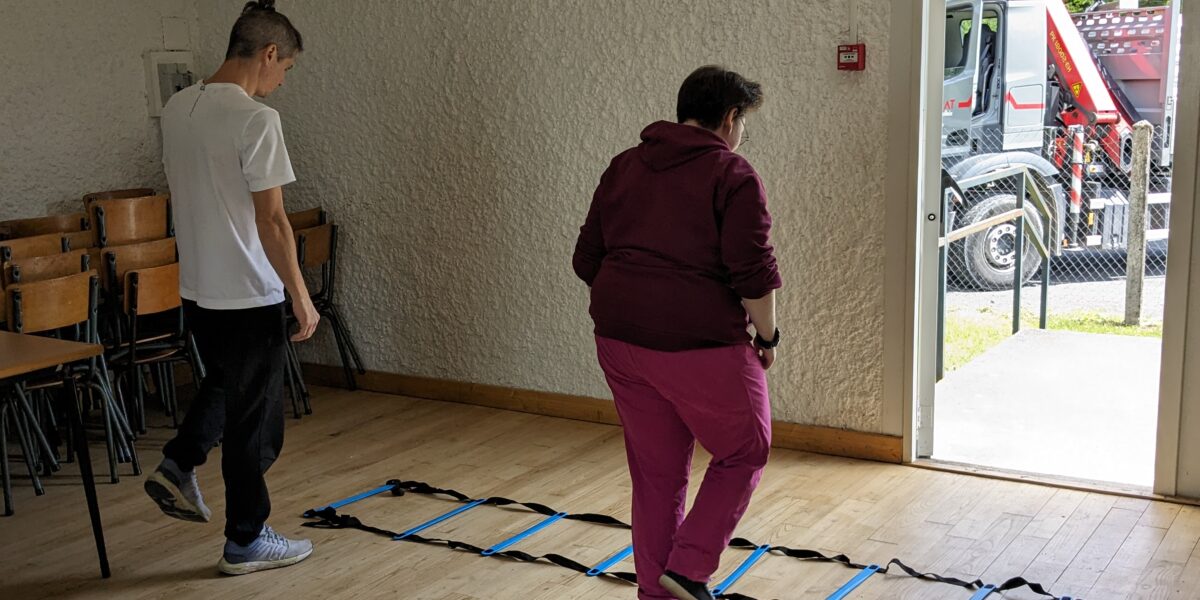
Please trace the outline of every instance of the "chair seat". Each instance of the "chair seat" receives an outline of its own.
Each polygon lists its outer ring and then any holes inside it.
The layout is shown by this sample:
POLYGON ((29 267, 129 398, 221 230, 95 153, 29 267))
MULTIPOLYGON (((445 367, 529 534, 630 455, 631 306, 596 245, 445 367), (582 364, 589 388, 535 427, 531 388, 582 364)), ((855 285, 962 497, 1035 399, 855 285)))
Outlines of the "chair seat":
POLYGON ((64 373, 62 367, 54 367, 28 374, 17 379, 27 391, 35 391, 58 387, 63 384, 64 376, 68 376, 77 383, 86 379, 90 373, 90 369, 82 368, 71 368, 69 373, 64 373))
MULTIPOLYGON (((144 337, 139 337, 136 345, 140 346, 177 337, 176 333, 162 333, 144 337)), ((127 340, 116 346, 110 342, 105 344, 105 350, 109 353, 116 351, 126 350, 127 340)))
MULTIPOLYGON (((39 381, 27 381, 24 385, 26 391, 34 391, 53 388, 61 386, 63 383, 62 377, 59 378, 47 379, 39 381)), ((82 379, 82 375, 77 373, 70 375, 74 380, 78 381, 82 379)))
POLYGON ((160 362, 164 360, 178 355, 182 353, 183 348, 167 348, 153 353, 147 356, 142 356, 135 359, 134 363, 140 365, 160 362))
MULTIPOLYGON (((184 352, 186 348, 182 343, 170 343, 172 344, 152 345, 143 346, 139 344, 134 363, 140 365, 158 362, 171 358, 184 352)), ((109 355, 109 359, 113 365, 123 365, 128 363, 128 348, 123 347, 109 355)))

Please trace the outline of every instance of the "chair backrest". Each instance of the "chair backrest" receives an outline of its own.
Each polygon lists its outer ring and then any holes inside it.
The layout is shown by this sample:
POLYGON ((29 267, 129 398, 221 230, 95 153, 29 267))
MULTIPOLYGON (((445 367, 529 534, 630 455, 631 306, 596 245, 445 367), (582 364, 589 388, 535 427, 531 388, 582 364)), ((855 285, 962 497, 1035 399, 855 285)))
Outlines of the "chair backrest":
POLYGON ((84 211, 90 213, 90 205, 95 201, 100 200, 123 199, 153 196, 156 192, 151 188, 134 188, 128 189, 106 191, 90 193, 83 196, 84 211))
POLYGON ((96 235, 94 231, 90 230, 84 230, 72 232, 65 232, 60 234, 62 238, 64 250, 70 250, 87 249, 96 247, 96 235))
POLYGON ((87 271, 91 269, 90 258, 87 250, 78 250, 70 252, 46 256, 18 259, 5 263, 3 267, 3 287, 23 283, 29 283, 62 277, 87 271))
POLYGON ((336 225, 326 224, 315 227, 295 231, 296 242, 299 262, 302 268, 310 268, 324 265, 333 259, 336 225))
POLYGON ((101 249, 96 246, 96 233, 91 229, 82 231, 65 233, 61 234, 62 238, 62 245, 64 252, 80 250, 86 251, 89 255, 92 268, 102 269, 101 253, 101 249))
POLYGON ((36 333, 64 328, 89 322, 94 311, 96 303, 97 274, 93 270, 77 274, 43 281, 8 286, 5 291, 9 314, 8 325, 10 331, 25 333, 36 333))
POLYGON ((55 215, 33 218, 12 220, 0 222, 0 231, 4 232, 9 238, 18 238, 35 236, 54 233, 79 232, 88 229, 89 224, 85 212, 71 214, 55 215))
POLYGON ((17 259, 63 253, 63 243, 61 234, 45 234, 41 235, 0 241, 0 263, 11 261, 17 259))
POLYGON ((89 209, 89 216, 96 234, 96 245, 102 247, 131 244, 167 238, 172 234, 169 199, 164 195, 124 199, 97 200, 92 203, 89 209))
POLYGON ((101 270, 103 274, 104 285, 109 287, 124 281, 128 272, 134 270, 166 265, 177 262, 177 255, 174 237, 149 242, 120 246, 112 246, 101 249, 101 270))
POLYGON ((288 214, 287 217, 293 230, 300 230, 314 227, 325 224, 327 220, 326 214, 323 208, 318 207, 308 209, 288 214))
POLYGON ((124 310, 132 316, 154 314, 178 308, 182 305, 179 289, 179 265, 177 262, 162 266, 131 270, 124 274, 124 310))

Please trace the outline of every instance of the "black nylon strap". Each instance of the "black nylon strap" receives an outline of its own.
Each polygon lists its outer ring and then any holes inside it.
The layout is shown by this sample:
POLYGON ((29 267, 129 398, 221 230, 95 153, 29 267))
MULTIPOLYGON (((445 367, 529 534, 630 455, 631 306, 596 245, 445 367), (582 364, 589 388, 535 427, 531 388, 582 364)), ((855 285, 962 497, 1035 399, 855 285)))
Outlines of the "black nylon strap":
MULTIPOLYGON (((794 549, 782 546, 772 546, 769 552, 801 560, 812 560, 820 562, 831 562, 840 563, 848 567, 861 570, 867 566, 853 562, 844 554, 829 556, 813 550, 803 549, 794 549)), ((754 550, 759 546, 744 538, 733 538, 728 545, 733 548, 747 549, 754 550)))
MULTIPOLYGON (((305 527, 328 529, 356 529, 393 539, 397 537, 398 533, 364 524, 355 517, 338 513, 334 508, 310 510, 303 516, 317 520, 303 523, 305 527)), ((408 493, 445 496, 461 503, 473 502, 472 497, 452 489, 437 488, 420 481, 388 480, 393 496, 402 496, 408 493)), ((887 575, 892 567, 897 567, 909 577, 961 587, 973 591, 986 586, 980 579, 969 581, 915 570, 894 557, 878 571, 887 575)), ((836 563, 858 570, 866 569, 867 565, 856 563, 844 554, 828 555, 814 550, 790 548, 785 546, 770 546, 771 553, 801 560, 836 563)), ((570 558, 557 554, 535 556, 518 550, 497 552, 490 556, 525 562, 546 562, 587 575, 590 568, 570 558)), ((465 542, 409 535, 403 541, 433 545, 440 545, 481 556, 485 549, 465 542)), ((521 502, 501 497, 488 497, 483 504, 497 506, 520 506, 537 513, 548 516, 559 514, 556 510, 543 504, 521 502)), ((1063 600, 1045 589, 1041 584, 1014 577, 995 587, 999 593, 1023 587, 1054 600, 1063 600)), ((567 519, 630 529, 629 525, 611 516, 586 513, 563 517, 567 519)), ((606 572, 598 576, 637 585, 637 574, 626 572, 606 572)), ((741 537, 730 540, 730 548, 752 550, 758 548, 757 544, 741 537)), ((754 597, 738 593, 726 593, 717 597, 727 600, 759 600, 754 597)))
MULTIPOLYGON (((336 509, 325 508, 318 511, 309 511, 305 516, 319 520, 303 523, 302 526, 321 529, 356 529, 393 539, 400 535, 395 532, 366 525, 355 517, 337 513, 336 509)), ((543 561, 584 574, 588 573, 591 568, 570 558, 557 554, 549 554, 538 556, 514 550, 495 553, 491 557, 506 558, 522 562, 534 562, 543 561)), ((436 538, 429 538, 417 535, 408 535, 402 541, 432 545, 442 545, 452 549, 466 552, 481 556, 485 549, 465 542, 436 538)), ((627 572, 606 572, 600 576, 636 585, 636 574, 627 572)))
POLYGON ((336 509, 326 507, 316 511, 309 511, 304 515, 308 518, 319 520, 304 522, 301 526, 322 529, 340 529, 351 528, 383 536, 393 540, 399 533, 366 525, 354 517, 337 513, 336 509))
MULTIPOLYGON (((470 497, 455 490, 432 487, 423 482, 391 480, 386 483, 393 486, 392 495, 401 496, 407 492, 430 495, 440 495, 449 497, 464 503, 473 501, 470 497)), ((518 505, 547 516, 557 515, 559 511, 539 503, 522 502, 501 497, 491 497, 486 499, 485 504, 496 506, 505 506, 518 505)), ((565 519, 630 529, 630 525, 607 515, 583 513, 579 514, 568 514, 565 519)))

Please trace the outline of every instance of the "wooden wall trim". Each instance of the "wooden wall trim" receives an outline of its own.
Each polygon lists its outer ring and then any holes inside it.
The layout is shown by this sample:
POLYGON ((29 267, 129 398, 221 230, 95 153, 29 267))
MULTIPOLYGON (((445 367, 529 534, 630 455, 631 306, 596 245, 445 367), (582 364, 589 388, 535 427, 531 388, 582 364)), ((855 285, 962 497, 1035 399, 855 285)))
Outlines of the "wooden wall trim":
MULTIPOLYGON (((620 425, 614 405, 610 400, 562 394, 373 371, 357 377, 359 388, 370 391, 426 399, 469 404, 513 411, 613 425, 620 425)), ((902 455, 902 437, 817 426, 773 421, 773 447, 852 458, 900 464, 902 455)), ((343 372, 340 367, 305 363, 303 367, 306 381, 317 385, 345 387, 343 372)))

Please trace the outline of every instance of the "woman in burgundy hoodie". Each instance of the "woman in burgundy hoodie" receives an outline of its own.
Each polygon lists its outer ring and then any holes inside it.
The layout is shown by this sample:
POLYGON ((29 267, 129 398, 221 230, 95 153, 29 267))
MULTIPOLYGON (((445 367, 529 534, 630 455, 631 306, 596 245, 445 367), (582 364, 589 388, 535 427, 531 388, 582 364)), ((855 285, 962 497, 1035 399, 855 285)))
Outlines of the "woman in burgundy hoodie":
POLYGON ((640 599, 704 600, 713 598, 706 585, 747 506, 769 456, 771 417, 765 372, 774 362, 779 333, 776 327, 774 290, 782 286, 769 238, 770 220, 762 181, 746 159, 735 153, 743 139, 746 115, 762 104, 761 86, 721 67, 706 66, 689 75, 678 92, 677 123, 656 122, 641 132, 642 144, 616 156, 601 179, 577 243, 573 263, 576 274, 589 285, 599 361, 609 383, 623 425, 633 488, 633 534, 640 599), (684 514, 691 459, 696 440, 714 456, 690 513, 684 514))

